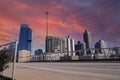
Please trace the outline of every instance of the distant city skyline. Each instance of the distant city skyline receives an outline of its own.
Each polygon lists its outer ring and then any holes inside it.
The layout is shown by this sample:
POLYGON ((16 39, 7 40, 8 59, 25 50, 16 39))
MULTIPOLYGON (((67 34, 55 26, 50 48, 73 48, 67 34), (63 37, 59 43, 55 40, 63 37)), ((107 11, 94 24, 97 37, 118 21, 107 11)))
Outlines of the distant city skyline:
POLYGON ((102 39, 103 40, 108 43, 108 47, 111 47, 120 46, 120 35, 119 37, 120 30, 119 25, 120 27, 120 10, 119 12, 120 6, 120 0, 64 0, 66 1, 60 0, 51 0, 53 1, 45 0, 41 0, 37 1, 33 0, 15 0, 11 1, 7 0, 0 0, 0 7, 1 11, 0 16, 0 44, 4 44, 10 42, 12 42, 19 38, 20 24, 29 24, 31 29, 33 30, 33 49, 45 49, 46 26, 46 17, 45 13, 47 10, 50 14, 49 15, 48 27, 49 31, 49 35, 54 36, 58 36, 63 37, 69 35, 75 40, 75 44, 76 44, 78 40, 83 41, 83 34, 86 29, 90 31, 91 32, 92 40, 93 44, 92 45, 93 48, 95 43, 102 39))

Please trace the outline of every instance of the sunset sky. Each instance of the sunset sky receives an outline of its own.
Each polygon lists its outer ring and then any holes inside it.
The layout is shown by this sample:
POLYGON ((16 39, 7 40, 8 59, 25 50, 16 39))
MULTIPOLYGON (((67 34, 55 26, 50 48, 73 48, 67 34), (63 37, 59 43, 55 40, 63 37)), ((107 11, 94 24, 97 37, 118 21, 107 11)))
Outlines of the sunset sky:
POLYGON ((46 31, 45 33, 46 27, 46 17, 45 12, 48 11, 49 13, 49 35, 58 36, 63 37, 69 35, 75 40, 75 44, 79 39, 82 43, 83 41, 83 33, 85 29, 87 29, 91 32, 93 45, 94 44, 97 42, 97 41, 102 39, 102 40, 106 41, 109 47, 119 46, 120 48, 120 0, 0 0, 0 44, 2 44, 13 41, 17 39, 18 41, 19 35, 20 25, 23 24, 29 24, 33 31, 33 46, 32 44, 33 49, 37 49, 40 48, 44 49, 45 45, 45 39, 46 31))

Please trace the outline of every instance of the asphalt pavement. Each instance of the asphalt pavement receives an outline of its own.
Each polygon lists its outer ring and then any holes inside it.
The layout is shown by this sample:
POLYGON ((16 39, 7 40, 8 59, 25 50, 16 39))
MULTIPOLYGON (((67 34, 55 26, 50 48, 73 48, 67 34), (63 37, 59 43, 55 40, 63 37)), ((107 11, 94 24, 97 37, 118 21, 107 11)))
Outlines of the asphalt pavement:
MULTIPOLYGON (((47 62, 46 63, 40 62, 34 62, 32 63, 17 63, 16 65, 16 69, 15 73, 16 72, 15 76, 17 79, 18 80, 74 80, 72 79, 77 80, 94 80, 92 79, 97 80, 120 80, 120 63, 86 63, 88 62, 84 63, 75 63, 71 62, 67 63, 61 63, 57 62, 59 63, 47 62), (44 75, 41 77, 39 76, 44 75)), ((6 75, 10 76, 10 74, 7 74, 11 72, 7 70, 6 70, 6 75)))

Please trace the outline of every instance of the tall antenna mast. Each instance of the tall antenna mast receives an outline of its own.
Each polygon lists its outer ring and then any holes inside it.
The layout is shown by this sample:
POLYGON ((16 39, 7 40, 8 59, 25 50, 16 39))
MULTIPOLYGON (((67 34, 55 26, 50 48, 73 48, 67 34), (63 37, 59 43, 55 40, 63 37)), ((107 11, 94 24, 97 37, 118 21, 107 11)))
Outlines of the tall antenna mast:
POLYGON ((48 35, 48 14, 49 16, 48 10, 46 13, 45 11, 46 17, 46 38, 48 35))

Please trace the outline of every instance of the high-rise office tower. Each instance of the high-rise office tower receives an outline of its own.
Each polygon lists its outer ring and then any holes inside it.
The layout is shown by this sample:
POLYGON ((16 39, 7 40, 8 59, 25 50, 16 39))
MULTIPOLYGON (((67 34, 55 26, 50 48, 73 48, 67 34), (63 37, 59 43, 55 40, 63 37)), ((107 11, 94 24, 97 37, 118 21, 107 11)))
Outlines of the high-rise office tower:
POLYGON ((54 51, 51 49, 53 49, 52 45, 53 37, 51 36, 46 36, 45 45, 45 49, 46 53, 50 53, 54 51))
POLYGON ((92 47, 92 46, 91 33, 87 30, 86 29, 83 35, 83 38, 86 45, 86 49, 91 49, 92 47))
POLYGON ((106 51, 102 48, 106 48, 106 46, 104 40, 99 40, 95 45, 95 50, 96 48, 95 53, 99 53, 102 54, 106 51))
POLYGON ((31 27, 30 29, 28 24, 21 24, 20 34, 19 37, 18 50, 24 50, 31 51, 31 47, 32 39, 32 32, 31 27))
POLYGON ((81 56, 86 55, 85 52, 86 47, 84 42, 82 42, 78 41, 78 42, 75 46, 76 55, 77 55, 81 56))
POLYGON ((65 37, 61 39, 61 53, 67 53, 67 41, 65 37))
POLYGON ((110 54, 106 54, 109 53, 108 49, 105 49, 106 47, 105 41, 103 40, 99 40, 95 45, 95 49, 94 58, 97 59, 104 59, 109 58, 110 54))
POLYGON ((86 45, 85 42, 82 42, 81 45, 81 49, 85 49, 84 50, 86 49, 86 45))
POLYGON ((70 57, 71 55, 75 56, 75 51, 74 53, 75 49, 75 45, 74 47, 75 43, 74 45, 74 38, 73 40, 70 36, 66 36, 68 37, 65 37, 65 42, 66 40, 65 45, 66 45, 65 49, 70 57))
POLYGON ((95 48, 100 48, 98 49, 105 48, 106 47, 105 42, 104 40, 100 40, 95 44, 95 48))
POLYGON ((76 45, 75 43, 75 47, 76 55, 80 55, 80 51, 78 50, 81 50, 81 44, 79 40, 76 45))
POLYGON ((63 38, 52 36, 47 36, 46 39, 46 53, 68 53, 68 55, 75 55, 73 51, 75 50, 74 45, 74 40, 69 36, 63 38))
POLYGON ((51 53, 60 52, 61 50, 61 38, 53 36, 47 36, 46 39, 46 53, 51 53))

